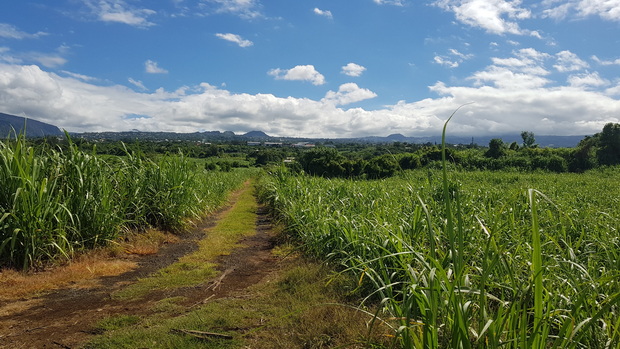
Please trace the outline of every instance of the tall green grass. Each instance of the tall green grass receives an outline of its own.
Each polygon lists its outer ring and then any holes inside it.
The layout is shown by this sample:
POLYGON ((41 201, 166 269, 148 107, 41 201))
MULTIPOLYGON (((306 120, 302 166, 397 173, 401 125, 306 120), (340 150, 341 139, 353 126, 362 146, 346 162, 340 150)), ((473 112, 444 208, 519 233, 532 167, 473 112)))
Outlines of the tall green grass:
POLYGON ((188 228, 189 219, 200 217, 224 202, 227 192, 237 187, 252 174, 248 169, 229 172, 205 172, 202 166, 180 154, 162 157, 154 161, 127 151, 127 156, 105 161, 100 157, 80 151, 70 140, 67 150, 37 148, 31 147, 21 135, 15 139, 0 142, 0 242, 0 263, 27 268, 43 261, 70 257, 75 251, 104 244, 131 229, 142 229, 153 226, 178 232, 188 228))
POLYGON ((383 310, 377 315, 395 324, 395 344, 408 348, 615 348, 620 346, 620 211, 620 168, 579 174, 549 174, 541 173, 412 171, 400 177, 377 181, 353 181, 276 173, 264 180, 260 196, 270 204, 290 233, 301 241, 306 251, 341 266, 345 272, 355 273, 369 301, 378 302, 383 310))

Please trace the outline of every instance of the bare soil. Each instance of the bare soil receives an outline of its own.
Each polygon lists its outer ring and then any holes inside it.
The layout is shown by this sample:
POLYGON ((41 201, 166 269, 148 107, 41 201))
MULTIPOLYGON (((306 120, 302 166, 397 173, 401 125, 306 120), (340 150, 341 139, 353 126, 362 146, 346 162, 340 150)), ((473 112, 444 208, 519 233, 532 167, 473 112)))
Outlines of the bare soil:
POLYGON ((257 283, 276 268, 277 263, 271 252, 275 244, 275 239, 267 209, 259 208, 255 234, 242 240, 243 247, 235 249, 231 254, 220 258, 217 262, 220 276, 213 280, 207 280, 200 286, 163 291, 153 292, 146 297, 136 301, 123 301, 113 300, 110 295, 137 280, 173 263, 183 256, 196 250, 197 244, 225 211, 221 211, 198 224, 191 232, 182 236, 179 242, 165 245, 156 254, 139 257, 136 269, 117 276, 96 278, 95 286, 87 288, 68 287, 34 298, 0 302, 0 348, 77 348, 98 333, 94 325, 104 318, 116 315, 150 315, 153 304, 165 298, 180 296, 184 297, 183 305, 190 307, 201 304, 211 299, 232 296, 241 293, 248 287, 257 283))

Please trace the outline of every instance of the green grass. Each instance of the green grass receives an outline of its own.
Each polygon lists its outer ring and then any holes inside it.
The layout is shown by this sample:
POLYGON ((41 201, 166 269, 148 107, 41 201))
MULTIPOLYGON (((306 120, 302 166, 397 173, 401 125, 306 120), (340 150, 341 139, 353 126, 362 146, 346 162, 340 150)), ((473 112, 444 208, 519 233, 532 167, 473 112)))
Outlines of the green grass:
POLYGON ((236 247, 240 247, 237 243, 242 237, 252 235, 255 231, 255 226, 257 203, 253 196, 253 191, 249 183, 240 193, 234 205, 222 215, 215 226, 205 230, 205 238, 200 241, 198 250, 182 257, 176 262, 118 292, 112 295, 114 299, 132 299, 139 298, 155 290, 171 289, 183 287, 189 287, 199 285, 217 276, 215 261, 217 257, 229 254, 236 247))
POLYGON ((360 287, 367 291, 367 302, 380 301, 384 306, 378 317, 394 319, 395 334, 403 347, 489 347, 516 348, 549 347, 570 348, 620 346, 618 303, 620 299, 620 212, 615 208, 620 207, 620 168, 611 168, 582 174, 553 174, 545 173, 412 171, 400 177, 377 181, 359 181, 328 179, 277 173, 264 181, 261 195, 274 209, 291 234, 302 243, 307 252, 341 266, 360 280, 360 287))
MULTIPOLYGON (((372 318, 372 313, 362 312, 343 303, 355 287, 355 280, 342 277, 335 278, 330 269, 320 264, 288 256, 279 275, 271 278, 270 282, 258 284, 244 291, 244 297, 233 297, 213 300, 202 306, 188 309, 180 315, 174 308, 167 314, 159 304, 153 309, 156 313, 151 316, 143 316, 139 322, 123 327, 112 327, 86 345, 85 348, 219 348, 323 348, 344 347, 355 348, 386 347, 393 341, 384 328, 378 326, 369 334, 366 325, 372 318), (203 340, 175 332, 180 329, 202 331, 230 335, 233 340, 221 339, 203 340)), ((117 318, 105 319, 103 324, 117 324, 117 318)))
POLYGON ((13 140, 0 141, 0 240, 0 265, 9 265, 25 269, 53 260, 70 258, 76 251, 106 244, 130 230, 143 230, 148 227, 156 227, 180 233, 189 227, 191 219, 198 219, 224 203, 227 193, 240 185, 256 172, 251 169, 236 169, 230 172, 206 172, 202 165, 188 159, 181 154, 162 157, 155 161, 128 152, 127 156, 104 159, 95 155, 80 151, 67 135, 69 145, 67 150, 30 147, 21 135, 13 140))

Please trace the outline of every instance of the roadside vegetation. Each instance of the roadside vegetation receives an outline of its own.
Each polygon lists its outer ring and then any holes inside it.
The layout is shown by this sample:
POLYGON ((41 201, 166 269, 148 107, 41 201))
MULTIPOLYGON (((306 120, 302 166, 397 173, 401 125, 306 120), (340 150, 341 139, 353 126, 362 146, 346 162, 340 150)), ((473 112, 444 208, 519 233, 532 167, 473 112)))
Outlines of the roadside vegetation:
POLYGON ((270 205, 290 234, 296 238, 307 253, 330 262, 344 273, 357 278, 367 297, 361 305, 380 303, 377 318, 390 326, 399 346, 406 348, 614 348, 620 346, 620 242, 619 238, 620 172, 618 168, 603 168, 579 174, 530 173, 510 171, 464 171, 448 164, 444 145, 440 168, 404 172, 399 176, 377 181, 349 180, 295 174, 285 168, 276 169, 262 184, 261 198, 270 205))
POLYGON ((255 172, 250 170, 229 172, 207 172, 194 161, 181 154, 176 154, 152 159, 127 150, 124 156, 104 159, 100 156, 82 151, 69 138, 65 148, 37 147, 31 145, 21 136, 16 139, 0 142, 0 241, 0 264, 26 269, 40 265, 46 261, 70 258, 78 251, 104 245, 132 231, 143 231, 150 226, 176 232, 184 231, 192 219, 201 217, 213 210, 225 201, 227 193, 238 187, 255 172))

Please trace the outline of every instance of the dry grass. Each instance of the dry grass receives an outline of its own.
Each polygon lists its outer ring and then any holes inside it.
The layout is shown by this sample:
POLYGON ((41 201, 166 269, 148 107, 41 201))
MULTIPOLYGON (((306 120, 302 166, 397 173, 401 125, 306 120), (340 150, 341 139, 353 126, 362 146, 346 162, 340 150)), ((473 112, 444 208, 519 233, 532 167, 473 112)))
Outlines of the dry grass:
POLYGON ((139 234, 132 234, 128 236, 122 241, 117 243, 119 249, 124 253, 142 256, 156 254, 161 246, 166 244, 179 242, 179 237, 172 234, 153 229, 149 229, 145 233, 139 234))
POLYGON ((25 272, 12 269, 0 269, 0 301, 7 301, 32 298, 41 294, 70 285, 74 288, 86 288, 96 286, 98 277, 119 275, 135 268, 137 264, 130 255, 144 256, 157 253, 160 247, 165 244, 178 242, 179 238, 171 234, 155 230, 149 230, 142 234, 129 234, 126 238, 112 243, 109 247, 93 250, 79 255, 70 262, 60 265, 50 265, 42 270, 25 272))

